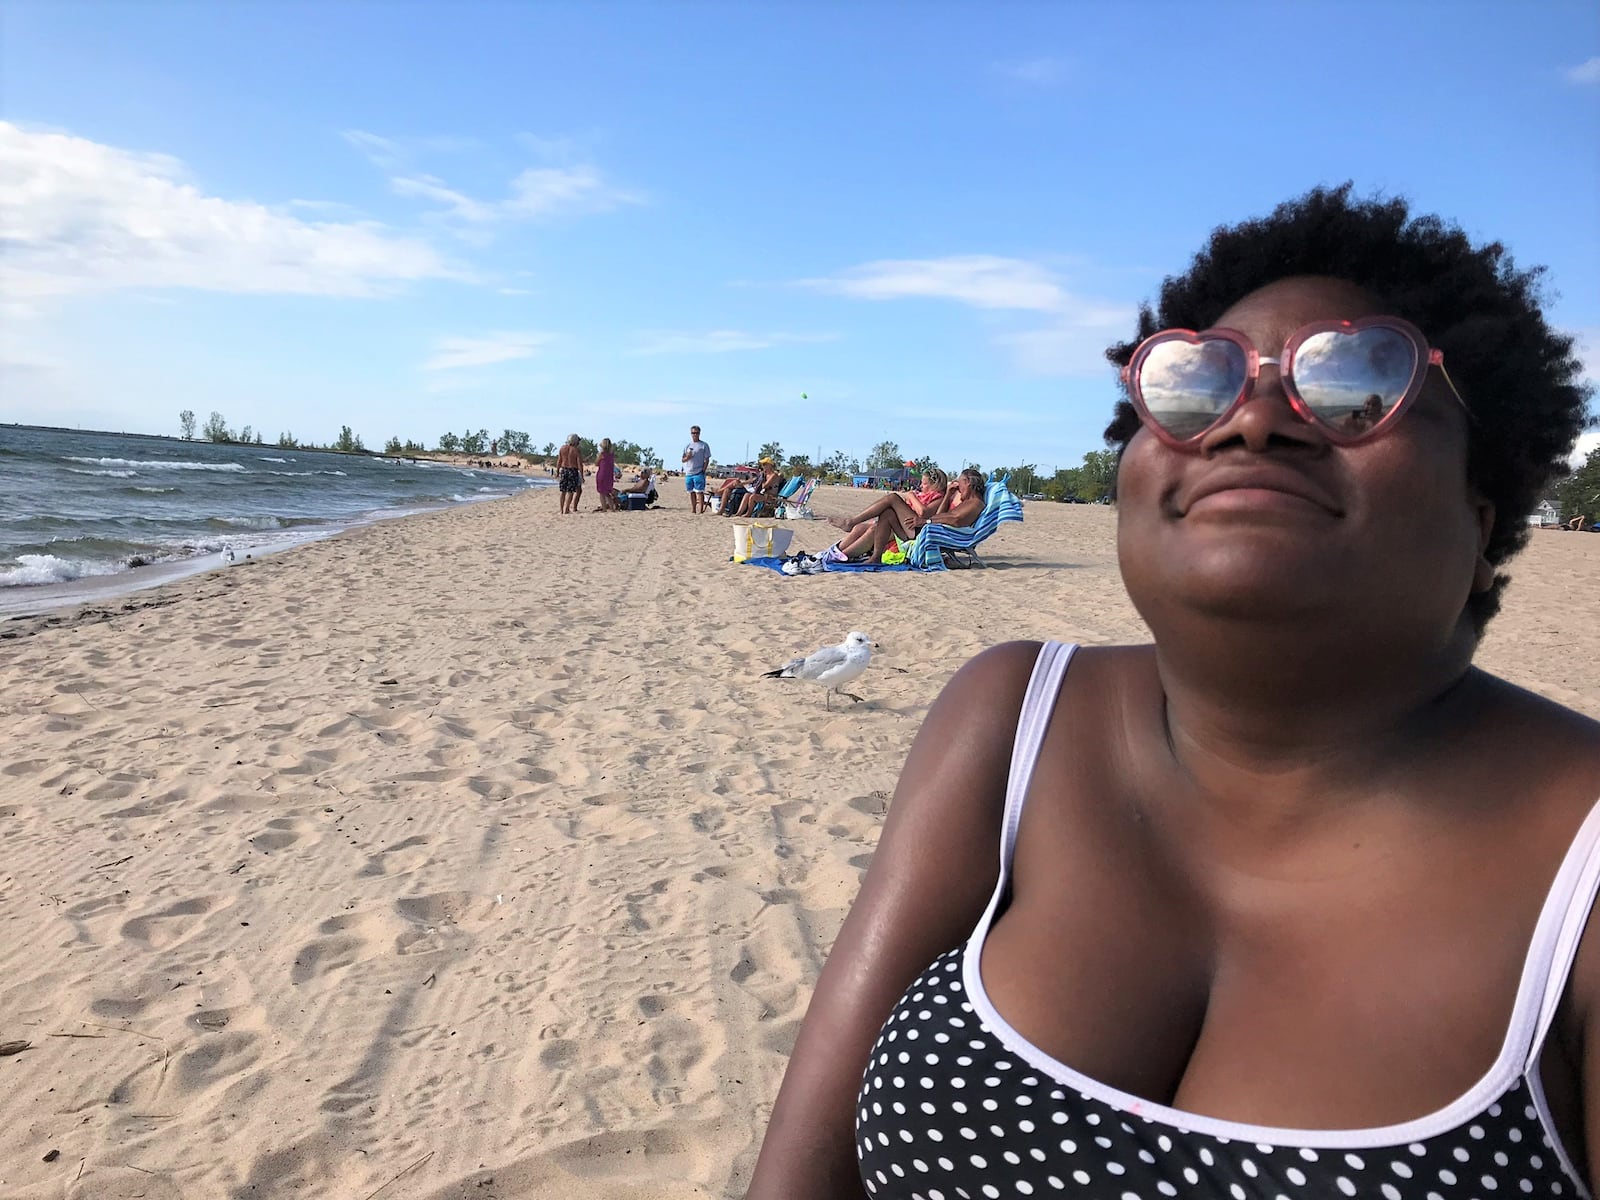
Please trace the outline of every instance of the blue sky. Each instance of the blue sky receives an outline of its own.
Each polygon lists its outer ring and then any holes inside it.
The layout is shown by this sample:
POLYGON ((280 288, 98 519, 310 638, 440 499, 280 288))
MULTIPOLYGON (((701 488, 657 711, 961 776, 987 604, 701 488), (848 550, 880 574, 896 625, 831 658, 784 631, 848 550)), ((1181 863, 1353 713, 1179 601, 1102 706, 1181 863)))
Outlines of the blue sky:
POLYGON ((392 434, 433 443, 443 430, 524 428, 541 444, 571 432, 641 441, 674 459, 693 420, 725 461, 772 439, 791 451, 858 454, 883 438, 946 463, 1070 465, 1099 443, 1116 389, 1099 353, 1215 225, 1258 213, 1320 181, 1403 195, 1551 270, 1554 321, 1583 338, 1592 373, 1600 361, 1600 28, 1592 3, 1400 3, 724 4, 74 3, 9 0, 0 19, 0 420, 175 433, 180 408, 325 442, 347 422, 373 446, 392 434))

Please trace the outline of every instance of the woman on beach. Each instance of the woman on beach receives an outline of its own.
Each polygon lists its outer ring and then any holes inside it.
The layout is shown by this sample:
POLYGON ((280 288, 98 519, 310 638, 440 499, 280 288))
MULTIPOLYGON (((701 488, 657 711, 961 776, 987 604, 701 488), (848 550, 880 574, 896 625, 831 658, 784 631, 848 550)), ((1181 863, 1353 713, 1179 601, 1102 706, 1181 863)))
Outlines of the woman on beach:
MULTIPOLYGON (((899 541, 910 541, 924 524, 935 523, 964 528, 974 523, 983 510, 985 485, 982 473, 970 467, 963 470, 950 485, 948 496, 936 512, 923 515, 897 493, 891 493, 867 508, 859 518, 853 519, 852 528, 864 520, 871 520, 871 553, 863 560, 871 564, 882 563, 885 554, 899 541)), ((847 553, 837 542, 823 557, 847 553)), ((844 527, 845 522, 833 520, 835 527, 844 527)))
POLYGON ((1119 450, 1118 543, 1122 578, 1155 644, 1078 650, 1052 642, 997 645, 961 668, 931 710, 909 754, 872 865, 823 971, 783 1082, 749 1192, 750 1197, 1342 1197, 1585 1196, 1600 1152, 1600 942, 1582 939, 1600 871, 1600 725, 1471 665, 1537 501, 1585 420, 1580 363, 1541 315, 1538 276, 1434 217, 1410 219, 1403 200, 1352 201, 1348 188, 1314 191, 1263 218, 1220 230, 1110 358, 1123 368, 1126 394, 1107 433, 1119 450), (1372 393, 1384 401, 1376 421, 1346 422, 1372 393))
MULTIPOLYGON (((866 514, 858 519, 829 518, 829 522, 846 534, 822 555, 829 561, 848 561, 858 554, 863 556, 871 551, 877 512, 888 503, 886 498, 869 507, 866 514)), ((919 518, 924 520, 945 509, 952 497, 954 488, 946 473, 938 467, 931 467, 921 475, 919 489, 914 492, 896 493, 919 518)))
POLYGON ((616 487, 615 458, 611 439, 602 437, 598 450, 595 468, 596 489, 599 499, 599 504, 594 511, 614 511, 617 506, 615 495, 616 487))
POLYGON ((579 434, 570 435, 558 453, 557 462, 557 474, 562 514, 577 513, 581 497, 584 468, 581 455, 579 434))

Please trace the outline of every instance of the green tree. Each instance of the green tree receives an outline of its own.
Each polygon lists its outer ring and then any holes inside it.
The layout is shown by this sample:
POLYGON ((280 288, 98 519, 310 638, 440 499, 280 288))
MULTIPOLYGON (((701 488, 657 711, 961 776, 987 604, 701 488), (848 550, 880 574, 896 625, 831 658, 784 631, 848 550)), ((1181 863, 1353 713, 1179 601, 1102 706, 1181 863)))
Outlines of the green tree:
POLYGON ((792 475, 806 476, 813 473, 813 468, 808 456, 803 454, 790 455, 786 464, 786 470, 792 475))
POLYGON ((852 475, 860 470, 860 462, 841 450, 837 450, 822 463, 825 470, 832 476, 841 476, 852 475))
POLYGON ((439 437, 438 447, 441 452, 450 453, 456 453, 461 447, 461 442, 457 435, 451 432, 447 432, 439 437))
POLYGON ((1117 453, 1109 449, 1085 453, 1081 469, 1080 496, 1087 501, 1097 501, 1113 494, 1115 489, 1117 468, 1117 453))
POLYGON ((255 439, 253 428, 249 425, 245 425, 239 435, 239 441, 243 443, 253 443, 255 439))
POLYGON ((276 445, 279 449, 298 449, 298 444, 291 431, 286 431, 279 434, 276 445))
POLYGON ((181 433, 184 440, 193 440, 196 427, 196 418, 193 411, 185 409, 181 412, 179 417, 181 433))
POLYGON ((1600 446, 1590 451, 1581 465, 1556 486, 1555 498, 1560 508, 1563 521, 1579 516, 1586 517, 1586 525, 1600 521, 1600 446))
POLYGON ((780 444, 776 442, 768 442, 761 446, 758 456, 762 458, 770 457, 778 468, 782 468, 784 464, 784 455, 780 444))
POLYGON ((866 470, 870 473, 878 473, 890 471, 903 466, 905 461, 896 442, 886 440, 874 445, 866 461, 866 470))
POLYGON ((488 447, 489 437, 487 429, 481 429, 475 432, 469 430, 463 434, 460 440, 460 451, 467 454, 482 454, 486 452, 488 447))
POLYGON ((342 452, 359 452, 364 450, 365 448, 359 436, 353 434, 350 426, 344 424, 332 448, 342 452))
POLYGON ((499 445, 502 453, 513 454, 527 454, 531 447, 531 439, 528 433, 508 428, 503 431, 499 440, 499 445))
POLYGON ((392 436, 386 441, 383 452, 387 455, 397 455, 404 452, 404 447, 401 441, 398 437, 392 436))
POLYGON ((556 456, 557 450, 556 444, 552 441, 546 443, 542 451, 543 457, 548 460, 556 456))
POLYGON ((209 416, 203 431, 206 438, 210 441, 218 443, 232 441, 232 435, 228 428, 224 417, 219 412, 213 411, 209 416))
POLYGON ((597 457, 598 451, 598 445, 591 439, 584 437, 580 437, 578 446, 581 459, 586 462, 591 461, 597 457))

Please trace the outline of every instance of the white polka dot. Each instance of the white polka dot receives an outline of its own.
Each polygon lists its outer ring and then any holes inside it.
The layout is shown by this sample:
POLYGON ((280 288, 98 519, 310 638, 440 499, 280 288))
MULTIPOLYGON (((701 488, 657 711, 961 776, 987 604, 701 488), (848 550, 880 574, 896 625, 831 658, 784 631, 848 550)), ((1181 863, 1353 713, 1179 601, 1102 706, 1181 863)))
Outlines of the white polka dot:
POLYGON ((927 1136, 933 1141, 938 1142, 943 1140, 943 1134, 939 1130, 930 1128, 926 1132, 927 1136))
POLYGON ((1071 1154, 1075 1153, 1077 1149, 1076 1143, 1070 1140, 1062 1140, 1059 1144, 1061 1149, 1064 1153, 1071 1154))
POLYGON ((1015 1186, 1018 1192, 1025 1195, 1032 1195, 1034 1190, 1031 1184, 1026 1181, 1018 1181, 1015 1186))
POLYGON ((1382 1184, 1380 1189, 1386 1200, 1402 1200, 1401 1192, 1392 1184, 1386 1182, 1382 1184))
POLYGON ((1061 1179, 1052 1175, 1046 1177, 1046 1182, 1053 1188, 1057 1190, 1064 1190, 1065 1184, 1061 1179))
POLYGON ((1529 1179, 1523 1178, 1519 1180, 1519 1188, 1525 1193, 1531 1193, 1533 1190, 1533 1184, 1529 1179))
POLYGON ((1047 1157, 1043 1150, 1037 1147, 1034 1147, 1029 1150, 1029 1155, 1039 1162, 1045 1162, 1047 1157))
POLYGON ((1258 1175, 1259 1171, 1253 1160, 1247 1158, 1243 1158, 1240 1164, 1242 1171, 1249 1177, 1254 1178, 1258 1175))
POLYGON ((1356 1191, 1355 1185, 1347 1178, 1343 1176, 1338 1176, 1335 1181, 1336 1185, 1340 1192, 1347 1196, 1351 1196, 1355 1195, 1356 1191))
POLYGON ((981 1170, 987 1168, 987 1161, 981 1155, 970 1155, 969 1160, 973 1166, 981 1170))
POLYGON ((1193 1168, 1187 1167, 1183 1169, 1184 1178, 1191 1186, 1199 1183, 1199 1175, 1193 1168))
POLYGON ((1108 1161, 1105 1165, 1105 1170, 1112 1174, 1120 1176, 1125 1173, 1125 1167, 1118 1163, 1108 1161))
POLYGON ((977 1136, 976 1132, 972 1129, 968 1127, 961 1127, 958 1131, 961 1136, 969 1140, 975 1140, 977 1136))
POLYGON ((1174 1197, 1177 1195, 1177 1189, 1171 1184, 1164 1180, 1157 1182, 1157 1189, 1163 1196, 1174 1197))
POLYGON ((1354 1154, 1345 1154, 1345 1161, 1349 1166, 1357 1170, 1361 1170, 1365 1168, 1365 1163, 1360 1157, 1354 1154))
POLYGON ((1453 1157, 1459 1162, 1465 1163, 1469 1160, 1470 1156, 1467 1150, 1461 1147, 1456 1147, 1453 1151, 1453 1157))
POLYGON ((1496 1189, 1498 1185, 1496 1180, 1493 1176, 1487 1175, 1482 1175, 1481 1180, 1482 1186, 1487 1190, 1492 1190, 1496 1189))
POLYGON ((1068 1119, 1067 1115, 1059 1111, 1053 1112, 1051 1118, 1052 1122, 1059 1125, 1067 1123, 1068 1119))
POLYGON ((1509 1140, 1514 1143, 1519 1143, 1523 1137, 1522 1131, 1518 1127, 1513 1127, 1506 1132, 1509 1140))
POLYGON ((1300 1187, 1306 1183, 1306 1176, 1296 1168, 1290 1167, 1285 1170, 1285 1177, 1293 1184, 1300 1187))
POLYGON ((1214 1165, 1215 1160, 1209 1149, 1202 1147, 1198 1151, 1198 1156, 1201 1162, 1208 1167, 1214 1165))
POLYGON ((920 1104, 921 1109, 925 1114, 932 1115, 936 1113, 936 1106, 929 1102, 925 1101, 920 1104))
POLYGON ((1425 1155, 1426 1151, 1425 1146, 1419 1143, 1412 1143, 1408 1148, 1413 1155, 1420 1157, 1425 1155))
POLYGON ((903 1129, 899 1131, 899 1135, 904 1143, 911 1143, 913 1140, 913 1136, 909 1130, 903 1129))
POLYGON ((1002 1157, 1009 1163, 1013 1165, 1020 1165, 1020 1157, 1012 1151, 1007 1150, 1003 1153, 1002 1157))
POLYGON ((1239 1184, 1235 1183, 1230 1185, 1230 1194, 1234 1200, 1247 1200, 1247 1195, 1243 1188, 1239 1184))
POLYGON ((928 1167, 926 1163, 919 1158, 913 1158, 912 1163, 913 1167, 917 1170, 924 1173, 928 1171, 928 1167))
POLYGON ((1454 1172, 1448 1169, 1441 1169, 1438 1173, 1440 1181, 1448 1185, 1454 1185, 1457 1181, 1457 1177, 1454 1172))
POLYGON ((998 1200, 1000 1193, 998 1189, 992 1185, 986 1184, 982 1188, 983 1195, 989 1200, 998 1200))
POLYGON ((1485 1129, 1480 1125, 1475 1124, 1469 1127, 1468 1132, 1469 1136, 1475 1140, 1481 1140, 1485 1135, 1485 1129))
POLYGON ((1025 1119, 1018 1122, 1018 1130, 1024 1133, 1032 1133, 1035 1127, 1034 1123, 1025 1119))
POLYGON ((1403 1162, 1396 1161, 1391 1164, 1391 1170, 1396 1174, 1403 1178, 1410 1178, 1414 1175, 1409 1165, 1403 1162))
POLYGON ((1318 1156, 1314 1150, 1308 1147, 1304 1147, 1299 1150, 1301 1158, 1309 1162, 1313 1162, 1318 1161, 1318 1156))
POLYGON ((1074 1180, 1080 1184, 1089 1184, 1091 1176, 1086 1171, 1078 1170, 1073 1173, 1074 1180))

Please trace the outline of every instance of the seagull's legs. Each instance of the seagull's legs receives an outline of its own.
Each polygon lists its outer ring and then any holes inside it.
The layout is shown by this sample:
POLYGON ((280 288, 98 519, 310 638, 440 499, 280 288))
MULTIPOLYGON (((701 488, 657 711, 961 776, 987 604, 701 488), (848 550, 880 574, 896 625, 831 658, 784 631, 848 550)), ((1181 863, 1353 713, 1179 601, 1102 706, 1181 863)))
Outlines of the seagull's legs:
POLYGON ((825 706, 827 710, 831 712, 831 697, 834 689, 830 688, 825 691, 825 706))

